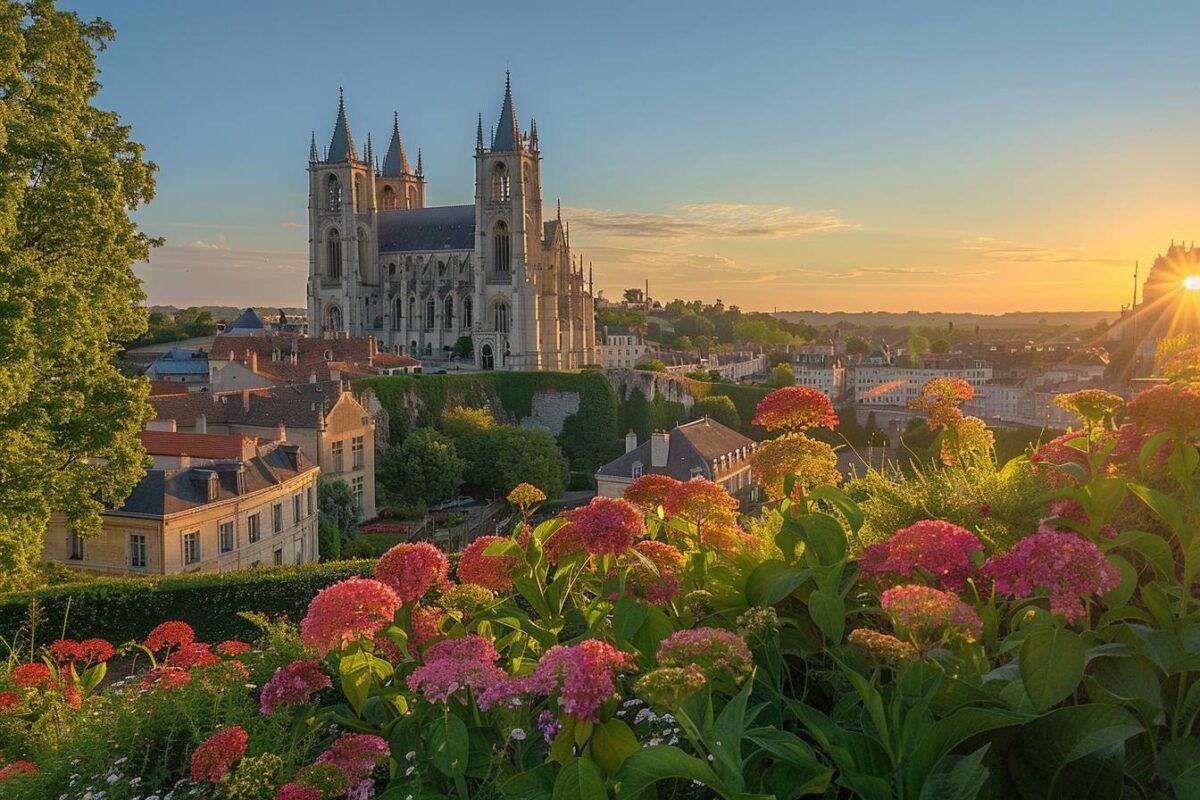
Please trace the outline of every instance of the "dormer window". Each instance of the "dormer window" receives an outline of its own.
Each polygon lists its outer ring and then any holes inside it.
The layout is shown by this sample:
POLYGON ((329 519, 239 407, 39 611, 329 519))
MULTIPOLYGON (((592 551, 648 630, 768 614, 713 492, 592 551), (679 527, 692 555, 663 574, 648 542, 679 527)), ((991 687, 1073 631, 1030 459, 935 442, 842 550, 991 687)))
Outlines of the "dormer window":
POLYGON ((644 473, 644 466, 642 462, 638 461, 632 465, 631 473, 631 477, 635 479, 642 477, 644 473))

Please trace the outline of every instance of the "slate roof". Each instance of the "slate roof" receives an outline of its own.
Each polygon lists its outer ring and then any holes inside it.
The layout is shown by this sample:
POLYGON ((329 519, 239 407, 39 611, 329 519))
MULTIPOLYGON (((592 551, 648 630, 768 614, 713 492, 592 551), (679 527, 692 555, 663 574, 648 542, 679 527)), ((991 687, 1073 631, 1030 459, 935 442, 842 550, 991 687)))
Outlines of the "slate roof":
POLYGON ((500 152, 517 150, 520 136, 511 90, 511 79, 506 77, 506 86, 501 115, 493 138, 491 150, 500 152))
POLYGON ((662 467, 653 467, 651 461, 651 444, 649 440, 598 469, 598 474, 619 477, 631 477, 633 464, 641 462, 644 474, 664 474, 683 482, 692 478, 692 468, 699 468, 712 480, 719 481, 729 472, 743 467, 746 463, 737 461, 726 467, 713 470, 711 464, 724 456, 729 456, 744 448, 746 457, 756 445, 754 441, 707 417, 677 427, 669 433, 667 464, 662 467))
POLYGON ((475 246, 475 205, 466 205, 430 207, 417 209, 387 210, 378 212, 378 244, 380 252, 473 250, 475 246))
POLYGON ((338 163, 358 160, 350 130, 344 104, 344 99, 339 89, 339 103, 338 114, 334 129, 326 156, 326 163, 338 163))
POLYGON ((296 445, 273 443, 260 449, 258 455, 243 462, 207 465, 203 467, 150 470, 134 489, 123 505, 108 513, 159 517, 191 510, 207 504, 206 481, 209 474, 214 473, 218 476, 219 488, 216 503, 251 494, 281 483, 316 468, 296 445), (244 477, 239 481, 239 471, 244 477))
POLYGON ((388 149, 383 164, 381 174, 385 177, 398 177, 412 173, 403 145, 398 126, 398 115, 394 115, 394 122, 392 134, 388 149))
POLYGON ((227 325, 224 330, 224 335, 229 335, 235 331, 261 331, 266 329, 266 326, 253 308, 246 308, 237 319, 227 325))
POLYGON ((207 375, 209 371, 208 364, 208 355, 201 350, 192 350, 181 348, 172 348, 153 361, 150 368, 158 375, 207 375))

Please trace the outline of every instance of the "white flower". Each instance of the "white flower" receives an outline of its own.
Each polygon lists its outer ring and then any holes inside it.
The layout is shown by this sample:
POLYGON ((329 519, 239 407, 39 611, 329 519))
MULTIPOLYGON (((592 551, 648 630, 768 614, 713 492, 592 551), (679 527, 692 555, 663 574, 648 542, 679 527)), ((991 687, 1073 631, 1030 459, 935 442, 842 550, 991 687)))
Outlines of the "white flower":
POLYGON ((524 741, 527 736, 526 732, 520 728, 514 728, 510 733, 511 738, 517 741, 524 741))
POLYGON ((410 766, 406 768, 405 772, 405 776, 409 776, 412 775, 415 770, 415 766, 410 766))
POLYGON ((413 751, 409 751, 405 756, 406 761, 411 762, 415 760, 417 754, 413 751))

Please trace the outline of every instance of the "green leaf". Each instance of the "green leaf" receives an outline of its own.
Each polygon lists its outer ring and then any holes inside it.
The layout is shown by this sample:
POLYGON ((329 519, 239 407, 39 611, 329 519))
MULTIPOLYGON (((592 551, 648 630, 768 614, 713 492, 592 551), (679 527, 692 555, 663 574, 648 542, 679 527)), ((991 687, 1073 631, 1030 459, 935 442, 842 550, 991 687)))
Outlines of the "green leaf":
POLYGON ((1076 800, 1081 797, 1090 800, 1121 800, 1124 796, 1122 787, 1124 771, 1125 747, 1123 742, 1118 742, 1067 764, 1059 776, 1050 794, 1051 800, 1076 800))
POLYGON ((1081 638, 1073 632, 1064 628, 1043 626, 1035 629, 1026 636, 1022 644, 1019 657, 1020 672, 1026 691, 1036 710, 1043 711, 1070 696, 1082 681, 1085 662, 1085 648, 1081 638))
POLYGON ((1023 728, 1017 740, 1019 770, 1015 771, 1014 777, 1024 790, 1023 796, 1033 799, 1053 797, 1059 789, 1068 797, 1070 787, 1058 783, 1066 767, 1072 762, 1126 740, 1142 732, 1143 726, 1124 709, 1114 705, 1090 704, 1059 708, 1031 722, 1023 728))
POLYGON ((595 727, 591 741, 591 753, 596 762, 607 775, 615 775, 628 757, 639 749, 638 737, 626 723, 618 719, 612 719, 595 727))
POLYGON ((356 714, 361 714, 363 706, 369 694, 374 676, 370 654, 360 649, 342 656, 339 662, 339 674, 342 691, 348 702, 356 714))
POLYGON ((797 567, 778 560, 768 560, 759 564, 748 576, 746 582, 746 598, 751 606, 771 606, 789 596, 807 581, 811 574, 810 569, 797 567))
POLYGON ((848 549, 846 533, 841 524, 834 518, 824 513, 811 513, 801 516, 798 521, 804 532, 805 554, 806 559, 815 560, 817 564, 828 565, 837 563, 846 556, 848 549))
POLYGON ((839 594, 822 590, 816 590, 811 593, 808 600, 808 609, 812 618, 827 639, 834 644, 840 643, 844 632, 845 624, 845 612, 843 599, 839 594))
POLYGON ((726 786, 732 791, 740 791, 744 788, 743 781, 743 766, 741 752, 741 742, 746 728, 746 708, 753 682, 752 678, 747 680, 737 695, 728 702, 717 717, 713 727, 711 737, 707 737, 705 742, 714 756, 714 766, 726 786))
POLYGON ((1200 797, 1200 738, 1179 738, 1168 742, 1159 752, 1156 764, 1158 773, 1168 781, 1178 798, 1200 797))
POLYGON ((649 606, 632 597, 627 596, 619 599, 615 604, 612 617, 612 628, 618 644, 630 641, 646 621, 650 613, 649 606))
POLYGON ((607 800, 608 796, 605 786, 604 778, 596 764, 587 758, 578 758, 565 766, 560 770, 553 787, 552 800, 607 800))
POLYGON ((910 758, 906 781, 909 795, 916 796, 927 778, 941 759, 955 747, 969 738, 983 732, 1021 725, 1029 721, 1032 715, 1005 709, 998 709, 969 706, 953 712, 926 728, 917 741, 910 758))
POLYGON ((466 724, 459 717, 447 713, 442 719, 432 722, 429 738, 430 760, 439 771, 450 777, 460 776, 466 771, 469 757, 469 736, 466 724))
POLYGON ((1189 545, 1191 540, 1191 534, 1187 529, 1184 517, 1184 510, 1182 504, 1172 496, 1151 488, 1136 484, 1130 484, 1129 489, 1137 496, 1169 526, 1174 534, 1185 547, 1189 545))
POLYGON ((865 515, 855 501, 847 494, 838 488, 830 486, 821 486, 814 489, 809 493, 809 497, 814 500, 825 501, 836 507, 841 514, 845 517, 852 531, 856 533, 860 530, 865 520, 865 515))
POLYGON ((639 797, 641 793, 661 780, 672 778, 696 781, 719 793, 717 777, 708 764, 676 747, 665 745, 657 745, 639 750, 626 759, 615 780, 616 796, 622 800, 639 797))
POLYGON ((1118 703, 1134 705, 1140 713, 1152 716, 1163 708, 1161 677, 1152 665, 1140 657, 1106 657, 1097 660, 1089 677, 1118 703))
POLYGON ((948 756, 943 758, 921 788, 919 800, 974 800, 986 782, 989 772, 981 763, 990 745, 984 745, 967 756, 948 756))
POLYGON ((819 761, 810 745, 792 733, 772 727, 764 727, 748 730, 745 734, 746 739, 763 749, 778 763, 787 765, 792 773, 793 781, 792 788, 796 797, 810 794, 824 794, 828 788, 833 776, 833 770, 819 761))
POLYGON ((517 774, 500 784, 500 792, 505 800, 551 800, 555 781, 555 772, 557 765, 551 762, 541 764, 535 768, 517 774))

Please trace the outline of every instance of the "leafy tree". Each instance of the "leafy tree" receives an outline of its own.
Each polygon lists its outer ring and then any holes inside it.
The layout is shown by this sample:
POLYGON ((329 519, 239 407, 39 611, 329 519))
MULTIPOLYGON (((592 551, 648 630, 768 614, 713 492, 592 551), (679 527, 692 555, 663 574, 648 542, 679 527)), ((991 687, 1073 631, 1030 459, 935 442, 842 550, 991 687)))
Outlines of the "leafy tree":
POLYGON ((341 549, 342 538, 336 522, 321 517, 318 522, 318 551, 321 561, 335 561, 341 559, 341 549))
POLYGON ((773 367, 779 364, 790 364, 792 360, 791 354, 785 351, 774 351, 768 354, 767 363, 769 367, 773 367))
POLYGON ((487 430, 481 438, 479 460, 470 467, 479 485, 493 490, 500 494, 506 494, 519 483, 526 482, 536 485, 551 499, 561 497, 565 489, 568 465, 553 436, 541 430, 510 425, 495 425, 487 430))
POLYGON ((858 334, 854 334, 847 337, 845 347, 847 354, 853 356, 863 356, 870 355, 873 349, 870 342, 864 337, 858 334))
POLYGON ((462 335, 456 341, 452 347, 452 355, 460 359, 467 359, 473 356, 473 341, 470 335, 462 335))
POLYGON ((664 362, 658 359, 648 359, 650 360, 642 361, 635 365, 635 369, 646 371, 665 373, 668 370, 664 362))
POLYGON ((142 477, 146 456, 137 436, 149 414, 146 381, 124 377, 114 363, 119 343, 134 340, 147 329, 147 313, 140 305, 144 297, 130 264, 146 258, 154 241, 140 232, 129 213, 153 197, 155 165, 143 160, 143 150, 117 115, 92 105, 99 88, 94 54, 113 38, 113 27, 101 20, 88 22, 44 2, 6 2, 0 9, 0 37, 4 42, 0 71, 3 129, 0 139, 0 587, 16 587, 29 578, 41 555, 43 537, 52 509, 63 513, 68 528, 86 537, 101 531, 103 502, 119 506, 142 477))
POLYGON ((930 352, 930 343, 928 338, 914 329, 909 335, 907 345, 908 355, 908 359, 911 366, 916 367, 920 366, 923 355, 930 352))
POLYGON ((677 335, 694 337, 703 336, 713 337, 716 332, 715 325, 709 320, 689 310, 684 313, 675 323, 675 328, 677 335))
POLYGON ((741 426, 741 418, 731 398, 722 395, 705 397, 698 399, 691 408, 692 419, 699 419, 706 416, 725 426, 738 431, 741 426))
POLYGON ((770 372, 766 380, 765 385, 771 388, 781 388, 795 385, 796 380, 794 372, 790 364, 784 363, 775 366, 770 372))
POLYGON ((379 479, 386 489, 407 504, 423 503, 432 505, 457 496, 463 482, 465 461, 457 454, 453 440, 430 428, 422 428, 412 433, 398 446, 391 447, 385 454, 379 468, 379 479))
POLYGON ((691 352, 695 347, 691 337, 687 336, 680 336, 674 340, 673 345, 675 349, 684 352, 691 352))
POLYGON ((715 342, 712 337, 705 335, 699 335, 694 340, 694 349, 698 350, 702 356, 707 357, 714 349, 715 342))
POLYGON ((341 479, 321 479, 318 483, 318 505, 320 520, 334 523, 341 538, 350 538, 357 535, 359 524, 362 520, 362 510, 357 498, 348 484, 341 479))
POLYGON ((623 291, 623 300, 627 303, 641 303, 644 299, 643 290, 636 288, 630 288, 623 291))
POLYGON ((617 421, 618 413, 616 397, 602 372, 589 372, 582 377, 591 385, 581 390, 579 410, 564 419, 559 442, 570 463, 572 471, 583 476, 592 475, 599 466, 609 461, 620 452, 617 435, 617 421))

